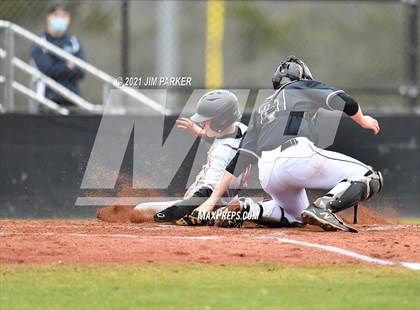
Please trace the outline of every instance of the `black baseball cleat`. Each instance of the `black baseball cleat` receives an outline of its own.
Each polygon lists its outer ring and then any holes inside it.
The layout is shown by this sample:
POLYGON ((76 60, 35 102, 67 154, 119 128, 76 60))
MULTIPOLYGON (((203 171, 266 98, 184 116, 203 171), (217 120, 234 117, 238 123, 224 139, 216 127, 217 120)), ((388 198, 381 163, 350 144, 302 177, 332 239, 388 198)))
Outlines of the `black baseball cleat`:
POLYGON ((154 215, 154 221, 159 222, 173 222, 178 220, 191 213, 196 207, 197 206, 183 205, 176 205, 169 207, 159 212, 154 215))
POLYGON ((356 229, 346 224, 334 214, 327 210, 316 207, 314 204, 311 204, 303 211, 301 216, 302 218, 302 222, 305 224, 313 225, 321 227, 324 231, 338 231, 338 230, 351 232, 355 233, 359 232, 356 229))
POLYGON ((174 215, 174 208, 172 207, 170 207, 166 209, 159 212, 154 215, 154 221, 159 222, 170 222, 176 220, 176 219, 174 215))
POLYGON ((153 218, 154 218, 154 221, 159 222, 166 222, 171 221, 164 212, 159 212, 155 214, 153 218))

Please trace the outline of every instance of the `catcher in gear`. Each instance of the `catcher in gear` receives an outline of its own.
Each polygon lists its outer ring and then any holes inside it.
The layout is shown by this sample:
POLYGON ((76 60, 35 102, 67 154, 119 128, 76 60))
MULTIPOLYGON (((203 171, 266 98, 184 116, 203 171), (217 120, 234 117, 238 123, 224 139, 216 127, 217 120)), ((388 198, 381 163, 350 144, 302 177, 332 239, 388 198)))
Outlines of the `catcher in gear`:
MULTIPOLYGON (((358 103, 344 91, 327 85, 315 80, 304 62, 291 55, 277 67, 272 80, 275 91, 264 103, 255 110, 251 118, 246 136, 243 140, 237 154, 227 166, 223 177, 209 199, 195 210, 201 212, 211 212, 220 196, 228 188, 232 178, 251 164, 258 163, 260 181, 263 188, 274 200, 270 210, 265 210, 264 205, 240 203, 242 209, 248 208, 250 213, 259 214, 276 212, 279 220, 284 216, 291 222, 301 222, 318 226, 327 231, 343 230, 356 233, 357 230, 343 222, 335 213, 354 206, 356 219, 357 204, 380 192, 383 186, 383 179, 380 172, 365 164, 346 155, 318 148, 316 144, 319 133, 315 124, 316 114, 320 108, 341 111, 347 114, 360 126, 371 130, 376 136, 380 130, 377 119, 364 115, 358 103), (305 188, 314 189, 329 189, 328 193, 309 204, 305 188)), ((230 226, 225 221, 217 225, 230 226)))

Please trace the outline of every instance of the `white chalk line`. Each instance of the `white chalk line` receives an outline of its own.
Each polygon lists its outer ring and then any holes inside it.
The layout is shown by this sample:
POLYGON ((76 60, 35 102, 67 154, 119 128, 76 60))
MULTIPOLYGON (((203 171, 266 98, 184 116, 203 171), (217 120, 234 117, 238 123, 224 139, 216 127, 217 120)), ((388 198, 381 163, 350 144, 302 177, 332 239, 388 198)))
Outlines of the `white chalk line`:
POLYGON ((54 237, 63 236, 89 237, 100 237, 121 238, 145 239, 185 239, 208 240, 214 240, 220 238, 217 236, 144 236, 140 235, 122 234, 102 234, 80 233, 26 233, 0 232, 0 236, 14 236, 18 235, 29 236, 27 235, 34 236, 50 236, 54 237))
MULTIPOLYGON (((287 238, 279 237, 279 234, 275 235, 261 236, 257 236, 253 239, 268 239, 275 240, 281 243, 293 244, 318 249, 337 254, 353 258, 362 261, 373 264, 394 266, 399 265, 405 268, 413 270, 420 270, 420 263, 414 262, 396 262, 389 260, 380 259, 358 253, 344 249, 338 247, 296 240, 287 238)), ((14 233, 0 232, 0 236, 28 235, 49 236, 65 236, 88 237, 100 237, 123 238, 146 239, 166 239, 201 240, 214 240, 223 239, 219 236, 147 236, 124 234, 97 234, 75 233, 14 233)))
POLYGON ((406 229, 410 226, 409 225, 405 225, 399 224, 395 225, 394 223, 394 225, 380 226, 375 226, 369 227, 362 229, 365 231, 390 231, 397 230, 406 229))
POLYGON ((315 243, 312 243, 285 238, 283 238, 272 236, 266 237, 259 237, 265 239, 271 239, 276 240, 282 243, 286 243, 293 244, 319 249, 349 257, 353 258, 370 263, 374 264, 383 265, 396 265, 400 264, 402 266, 406 268, 416 270, 420 270, 420 263, 403 262, 399 263, 394 262, 389 260, 380 259, 365 255, 333 246, 324 245, 315 243))

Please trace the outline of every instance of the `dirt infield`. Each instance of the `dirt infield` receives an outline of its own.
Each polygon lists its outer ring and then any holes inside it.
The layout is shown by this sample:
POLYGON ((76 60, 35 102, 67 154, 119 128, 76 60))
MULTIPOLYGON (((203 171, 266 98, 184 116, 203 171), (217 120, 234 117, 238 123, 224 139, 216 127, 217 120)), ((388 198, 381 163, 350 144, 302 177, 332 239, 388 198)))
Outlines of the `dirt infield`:
POLYGON ((106 223, 94 220, 44 220, 40 221, 24 220, 0 220, 0 263, 137 263, 172 262, 221 263, 260 263, 323 264, 362 263, 399 264, 403 262, 420 262, 420 225, 360 224, 355 226, 361 231, 356 234, 341 232, 324 232, 316 227, 310 226, 299 229, 281 229, 250 227, 238 229, 226 229, 214 227, 186 227, 148 223, 137 224, 133 223, 106 223))
MULTIPOLYGON (((153 222, 153 215, 156 213, 152 210, 148 210, 144 211, 135 210, 131 207, 115 205, 98 209, 96 214, 97 218, 105 222, 114 223, 136 223, 153 222)), ((372 210, 362 206, 361 205, 359 213, 359 224, 389 224, 389 222, 380 214, 372 210)), ((353 221, 353 209, 348 209, 338 213, 345 222, 350 223, 353 221)))

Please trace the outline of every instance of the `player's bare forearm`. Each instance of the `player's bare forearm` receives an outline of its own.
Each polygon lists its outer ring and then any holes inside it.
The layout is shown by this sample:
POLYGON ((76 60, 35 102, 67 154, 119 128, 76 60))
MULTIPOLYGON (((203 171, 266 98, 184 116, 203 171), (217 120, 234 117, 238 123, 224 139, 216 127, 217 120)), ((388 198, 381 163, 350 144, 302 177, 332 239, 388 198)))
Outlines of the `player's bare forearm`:
POLYGON ((379 123, 378 122, 375 118, 368 116, 364 115, 359 105, 359 109, 357 113, 351 117, 353 120, 363 128, 369 129, 372 130, 375 135, 377 135, 380 131, 379 123))
POLYGON ((228 189, 234 178, 234 175, 226 171, 225 171, 223 176, 219 183, 214 190, 211 196, 202 204, 195 210, 199 211, 208 212, 212 211, 219 200, 228 189))

